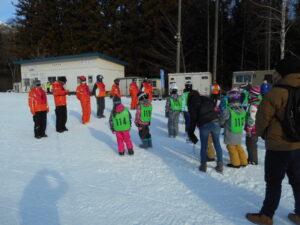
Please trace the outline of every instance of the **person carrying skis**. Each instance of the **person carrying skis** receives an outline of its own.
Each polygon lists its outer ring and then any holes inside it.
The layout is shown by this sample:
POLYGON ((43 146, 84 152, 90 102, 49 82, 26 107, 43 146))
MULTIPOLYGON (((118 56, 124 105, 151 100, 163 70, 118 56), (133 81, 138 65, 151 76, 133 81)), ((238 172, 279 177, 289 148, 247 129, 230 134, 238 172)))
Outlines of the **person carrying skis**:
POLYGON ((109 122, 111 131, 115 134, 116 134, 117 141, 119 154, 120 156, 124 156, 125 149, 124 144, 125 142, 128 152, 129 156, 134 154, 133 146, 130 135, 131 123, 131 115, 128 109, 122 105, 121 100, 121 98, 117 96, 114 97, 113 98, 113 108, 110 115, 109 122))
POLYGON ((33 116, 34 126, 34 134, 35 138, 39 139, 43 137, 48 137, 45 133, 47 122, 47 112, 49 112, 49 109, 47 101, 47 97, 46 92, 42 89, 40 80, 35 80, 34 82, 34 86, 28 95, 28 104, 31 112, 33 116))
POLYGON ((66 83, 67 82, 66 77, 59 77, 57 81, 55 81, 52 85, 52 91, 54 98, 56 109, 55 108, 56 120, 56 131, 60 133, 61 133, 69 130, 66 128, 67 116, 67 106, 66 95, 67 95, 69 91, 64 88, 64 86, 66 83))
POLYGON ((256 165, 258 164, 257 147, 258 136, 256 134, 256 125, 255 127, 256 114, 259 106, 261 102, 260 97, 260 91, 259 87, 254 87, 249 90, 249 101, 250 105, 249 105, 246 117, 245 127, 246 135, 246 144, 248 155, 248 164, 256 165))
POLYGON ((230 159, 231 163, 226 165, 229 167, 238 168, 241 166, 246 166, 248 163, 246 155, 242 147, 242 138, 244 125, 245 123, 246 113, 242 106, 240 102, 240 98, 241 96, 239 91, 235 90, 232 90, 227 93, 228 99, 228 107, 224 109, 220 122, 221 126, 224 126, 224 142, 229 152, 230 159))
POLYGON ((137 97, 139 90, 139 89, 136 82, 137 80, 135 77, 133 80, 132 78, 132 83, 130 85, 129 90, 131 97, 131 107, 129 108, 133 109, 136 109, 137 107, 138 101, 137 97))
POLYGON ((94 96, 95 94, 97 106, 97 118, 105 118, 104 112, 105 106, 105 95, 106 97, 105 85, 103 82, 103 76, 101 75, 97 75, 97 82, 94 84, 92 93, 93 93, 94 96))
POLYGON ((80 100, 81 105, 82 109, 82 123, 85 124, 89 122, 90 120, 91 111, 90 96, 90 91, 88 86, 86 83, 86 77, 84 76, 80 76, 80 84, 81 85, 77 86, 76 93, 77 99, 80 100))
POLYGON ((119 85, 120 79, 115 79, 111 89, 111 97, 121 97, 121 94, 119 85))
POLYGON ((178 125, 180 113, 182 109, 182 97, 177 94, 178 90, 178 88, 176 84, 174 83, 173 85, 172 83, 170 97, 167 98, 165 109, 166 110, 166 114, 168 114, 168 133, 169 137, 174 138, 178 135, 178 125))
POLYGON ((150 148, 152 148, 152 141, 150 132, 149 127, 151 122, 152 110, 152 106, 149 100, 148 93, 140 92, 138 96, 138 100, 139 102, 136 113, 135 118, 135 124, 138 128, 139 132, 139 137, 141 138, 142 142, 142 144, 138 146, 145 149, 150 148))

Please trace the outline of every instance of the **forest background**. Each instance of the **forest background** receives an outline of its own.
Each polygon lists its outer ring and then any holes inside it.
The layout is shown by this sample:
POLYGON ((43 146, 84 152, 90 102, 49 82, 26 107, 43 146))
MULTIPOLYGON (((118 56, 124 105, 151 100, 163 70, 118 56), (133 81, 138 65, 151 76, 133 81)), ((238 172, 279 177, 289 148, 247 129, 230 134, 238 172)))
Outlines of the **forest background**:
MULTIPOLYGON (((12 82, 20 81, 20 73, 18 65, 14 65, 12 61, 21 60, 43 58, 94 52, 99 52, 120 59, 129 63, 125 72, 126 76, 138 76, 159 77, 159 70, 164 69, 167 73, 176 71, 176 62, 178 11, 178 0, 44 0, 20 0, 15 4, 16 10, 16 16, 9 20, 10 29, 2 29, 0 33, 0 91, 11 88, 12 82)), ((181 43, 180 72, 215 71, 218 83, 227 88, 231 86, 232 72, 237 71, 272 69, 282 54, 282 42, 284 33, 284 53, 291 53, 300 56, 300 0, 219 0, 217 5, 215 0, 183 0, 181 11, 181 43), (216 68, 213 68, 214 50, 216 46, 217 58, 216 68), (214 24, 218 15, 217 26, 214 24), (217 45, 213 42, 216 36, 217 45), (287 4, 283 11, 283 3, 287 4)))

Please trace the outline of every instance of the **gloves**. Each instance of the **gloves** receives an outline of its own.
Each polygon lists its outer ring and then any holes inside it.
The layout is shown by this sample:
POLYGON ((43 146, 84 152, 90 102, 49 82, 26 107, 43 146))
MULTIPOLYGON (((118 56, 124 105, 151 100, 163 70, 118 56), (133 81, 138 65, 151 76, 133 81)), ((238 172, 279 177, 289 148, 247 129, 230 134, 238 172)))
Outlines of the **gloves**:
POLYGON ((188 135, 192 143, 195 144, 198 142, 198 138, 193 134, 190 134, 188 135))

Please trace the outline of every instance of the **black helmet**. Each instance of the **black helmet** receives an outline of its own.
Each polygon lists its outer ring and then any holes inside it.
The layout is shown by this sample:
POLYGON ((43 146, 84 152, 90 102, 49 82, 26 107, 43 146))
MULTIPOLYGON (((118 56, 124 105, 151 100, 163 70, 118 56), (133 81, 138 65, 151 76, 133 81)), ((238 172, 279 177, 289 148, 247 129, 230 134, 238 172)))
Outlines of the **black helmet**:
POLYGON ((141 101, 149 98, 149 97, 148 93, 142 92, 141 91, 138 95, 138 100, 141 101))
POLYGON ((185 84, 185 89, 188 90, 192 90, 192 82, 191 81, 187 81, 185 84))
POLYGON ((103 76, 101 75, 97 75, 96 77, 98 82, 101 82, 103 80, 103 76))
POLYGON ((114 83, 117 85, 119 85, 120 79, 118 79, 118 78, 114 80, 114 83))

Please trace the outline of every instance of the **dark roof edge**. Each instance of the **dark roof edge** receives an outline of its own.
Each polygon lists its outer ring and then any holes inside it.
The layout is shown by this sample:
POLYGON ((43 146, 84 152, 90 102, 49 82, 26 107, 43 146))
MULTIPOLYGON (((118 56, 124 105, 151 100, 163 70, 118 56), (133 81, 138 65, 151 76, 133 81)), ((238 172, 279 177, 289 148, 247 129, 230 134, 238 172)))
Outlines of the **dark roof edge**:
POLYGON ((89 53, 74 55, 63 56, 53 57, 39 59, 25 60, 15 61, 12 63, 17 64, 22 64, 38 62, 42 62, 54 60, 69 59, 76 58, 87 57, 98 56, 98 57, 112 62, 126 66, 130 65, 126 62, 109 56, 101 53, 96 52, 94 53, 89 53))

